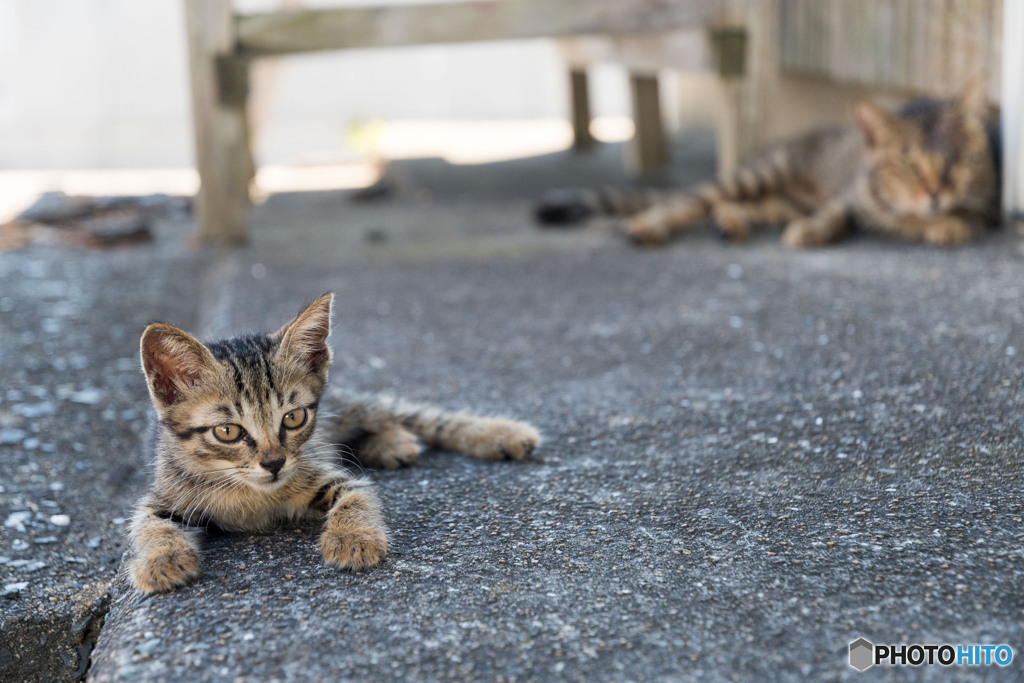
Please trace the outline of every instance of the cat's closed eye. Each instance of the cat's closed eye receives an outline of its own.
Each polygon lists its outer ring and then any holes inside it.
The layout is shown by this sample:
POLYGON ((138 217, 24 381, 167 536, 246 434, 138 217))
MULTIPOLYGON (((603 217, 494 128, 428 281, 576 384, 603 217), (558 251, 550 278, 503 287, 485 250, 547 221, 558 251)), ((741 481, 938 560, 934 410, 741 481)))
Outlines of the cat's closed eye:
POLYGON ((300 408, 289 412, 282 418, 282 424, 285 428, 292 429, 296 429, 303 426, 306 422, 307 418, 307 410, 304 408, 300 408))
POLYGON ((232 443, 238 441, 244 433, 243 429, 240 425, 234 424, 224 424, 218 426, 213 429, 213 433, 216 439, 224 443, 232 443))

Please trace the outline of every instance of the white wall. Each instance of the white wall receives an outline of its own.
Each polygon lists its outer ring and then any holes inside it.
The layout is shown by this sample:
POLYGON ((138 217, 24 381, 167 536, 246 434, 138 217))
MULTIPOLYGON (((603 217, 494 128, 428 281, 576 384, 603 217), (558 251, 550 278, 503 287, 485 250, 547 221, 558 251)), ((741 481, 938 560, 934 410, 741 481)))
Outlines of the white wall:
MULTIPOLYGON (((0 0, 0 168, 98 168, 188 166, 192 163, 185 43, 181 0, 0 0)), ((260 162, 285 162, 326 150, 342 151, 352 119, 455 119, 564 117, 567 110, 566 76, 553 42, 540 40, 317 54, 283 59, 271 79, 272 90, 256 147, 260 162)), ((624 73, 611 67, 597 70, 592 92, 597 115, 625 115, 629 108, 624 73)), ((279 5, 282 0, 235 0, 240 11, 253 11, 279 5)), ((306 2, 310 5, 345 4, 336 2, 306 2)))

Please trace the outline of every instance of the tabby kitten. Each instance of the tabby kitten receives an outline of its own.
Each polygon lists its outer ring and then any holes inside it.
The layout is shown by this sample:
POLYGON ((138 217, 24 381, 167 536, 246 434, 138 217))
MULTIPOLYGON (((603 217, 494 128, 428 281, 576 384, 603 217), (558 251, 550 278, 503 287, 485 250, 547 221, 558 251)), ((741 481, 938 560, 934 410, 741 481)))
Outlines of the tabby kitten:
POLYGON ((547 224, 576 222, 594 214, 630 215, 626 231, 637 244, 660 244, 710 216, 727 239, 738 242, 746 240, 753 225, 784 224, 783 242, 790 247, 812 247, 840 241, 855 227, 937 245, 964 243, 981 233, 997 214, 998 184, 987 124, 986 83, 978 78, 951 102, 917 101, 893 116, 867 101, 856 105, 854 126, 821 129, 777 146, 742 167, 728 179, 662 195, 637 191, 593 191, 572 195, 555 195, 538 205, 537 220, 547 224))
MULTIPOLYGON (((274 334, 243 336, 204 345, 186 333, 162 322, 148 326, 141 339, 141 361, 157 416, 152 426, 156 477, 148 494, 139 503, 131 521, 129 575, 135 587, 147 593, 167 591, 186 584, 200 575, 199 533, 211 525, 224 530, 258 530, 282 521, 316 517, 325 520, 319 544, 326 563, 356 570, 379 564, 387 553, 388 539, 379 501, 367 479, 357 478, 324 459, 327 446, 316 439, 318 413, 332 355, 328 345, 333 294, 319 299, 274 334)), ((490 460, 525 458, 539 443, 539 434, 528 424, 501 418, 487 418, 390 400, 343 397, 334 437, 340 447, 356 454, 364 465, 389 468, 413 464, 423 444, 490 460)))

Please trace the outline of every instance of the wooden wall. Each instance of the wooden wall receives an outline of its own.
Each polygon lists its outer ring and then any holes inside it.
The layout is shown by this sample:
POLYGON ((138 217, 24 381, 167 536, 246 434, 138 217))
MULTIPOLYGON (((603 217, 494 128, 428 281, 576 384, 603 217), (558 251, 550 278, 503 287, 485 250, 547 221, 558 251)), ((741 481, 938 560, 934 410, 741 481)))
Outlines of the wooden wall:
POLYGON ((988 73, 990 98, 999 102, 1003 0, 779 0, 779 64, 783 72, 820 77, 852 84, 890 87, 939 96, 951 95, 975 74, 988 73))

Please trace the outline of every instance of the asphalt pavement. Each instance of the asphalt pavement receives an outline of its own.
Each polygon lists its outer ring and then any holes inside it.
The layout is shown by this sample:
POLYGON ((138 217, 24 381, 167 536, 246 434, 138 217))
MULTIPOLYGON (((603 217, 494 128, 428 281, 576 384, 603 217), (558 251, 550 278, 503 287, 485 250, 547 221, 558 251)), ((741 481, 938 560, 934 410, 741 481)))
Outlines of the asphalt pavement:
MULTIPOLYGON (((541 231, 531 223, 530 200, 550 184, 622 180, 614 149, 580 159, 569 155, 482 167, 460 167, 429 159, 399 164, 400 192, 379 202, 351 203, 346 192, 276 195, 253 213, 253 243, 236 251, 189 250, 190 222, 166 219, 153 244, 103 251, 44 245, 0 254, 0 519, 0 573, 0 679, 69 680, 88 666, 89 680, 571 680, 588 681, 866 679, 848 664, 848 643, 1007 644, 1024 658, 1024 526, 1021 494, 1024 243, 1011 227, 969 248, 943 250, 861 238, 821 251, 789 252, 770 234, 737 248, 702 230, 660 250, 633 249, 606 222, 583 231, 541 231), (322 566, 313 525, 209 538, 201 580, 172 594, 141 598, 118 575, 125 518, 149 477, 141 446, 148 400, 136 357, 138 338, 147 321, 164 320, 206 337, 277 326, 326 290, 336 292, 333 384, 527 419, 545 436, 536 454, 522 463, 486 463, 447 453, 425 453, 415 468, 374 474, 392 532, 391 555, 382 566, 356 574, 322 566)), ((904 679, 1020 678, 1017 657, 1008 667, 908 667, 886 672, 904 679)), ((684 181, 710 176, 711 149, 697 140, 677 154, 677 176, 684 181)))

